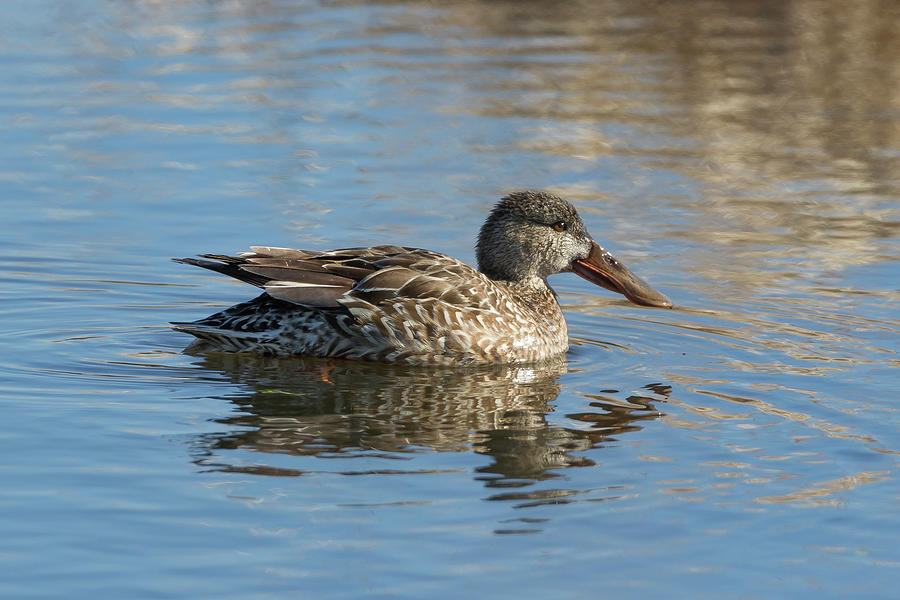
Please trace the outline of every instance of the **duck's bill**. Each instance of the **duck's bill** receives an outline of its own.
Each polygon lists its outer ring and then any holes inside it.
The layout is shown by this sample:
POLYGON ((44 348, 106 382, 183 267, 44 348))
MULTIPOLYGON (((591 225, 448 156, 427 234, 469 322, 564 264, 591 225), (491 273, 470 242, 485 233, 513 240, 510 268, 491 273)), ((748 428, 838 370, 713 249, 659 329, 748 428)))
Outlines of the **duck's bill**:
POLYGON ((623 295, 635 304, 663 308, 672 308, 672 302, 664 295, 654 289, 647 283, 628 269, 597 244, 593 241, 591 252, 587 258, 573 262, 573 271, 580 276, 595 284, 623 295))

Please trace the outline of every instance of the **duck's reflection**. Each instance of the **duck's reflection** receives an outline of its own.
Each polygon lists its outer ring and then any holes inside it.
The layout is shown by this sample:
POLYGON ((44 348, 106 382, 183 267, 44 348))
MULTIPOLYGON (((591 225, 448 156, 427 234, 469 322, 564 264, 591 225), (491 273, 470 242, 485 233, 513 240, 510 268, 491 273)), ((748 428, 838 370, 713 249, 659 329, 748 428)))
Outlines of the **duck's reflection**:
POLYGON ((630 397, 627 402, 600 396, 590 398, 594 411, 565 415, 569 420, 586 424, 583 429, 549 424, 547 417, 561 389, 557 379, 568 369, 565 359, 536 368, 502 366, 462 370, 439 368, 414 368, 350 361, 330 361, 306 358, 262 358, 249 355, 215 353, 199 357, 199 367, 220 373, 248 390, 227 398, 239 408, 234 416, 219 420, 231 431, 203 436, 198 447, 197 463, 222 470, 271 475, 300 475, 303 470, 264 465, 265 459, 229 464, 227 450, 236 449, 325 458, 381 455, 386 458, 400 458, 409 453, 423 451, 472 451, 492 457, 493 463, 478 469, 478 477, 492 487, 514 487, 555 476, 555 471, 565 467, 593 465, 592 461, 577 453, 596 446, 609 436, 640 428, 634 422, 658 415, 649 398, 630 397))

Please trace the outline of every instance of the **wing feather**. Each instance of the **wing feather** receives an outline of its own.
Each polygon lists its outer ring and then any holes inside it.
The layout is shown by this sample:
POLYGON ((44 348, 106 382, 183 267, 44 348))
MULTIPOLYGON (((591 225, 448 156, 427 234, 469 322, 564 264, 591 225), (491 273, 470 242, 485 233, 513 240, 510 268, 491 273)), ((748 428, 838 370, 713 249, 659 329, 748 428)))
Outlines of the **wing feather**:
POLYGON ((264 246, 251 246, 252 251, 235 256, 216 254, 202 254, 202 259, 188 258, 174 260, 216 271, 262 288, 273 298, 308 307, 325 309, 369 306, 359 314, 371 311, 392 313, 397 300, 409 301, 434 300, 451 307, 475 309, 483 308, 485 297, 494 293, 496 284, 478 271, 451 257, 427 250, 389 245, 361 248, 347 248, 321 252, 264 246))
POLYGON ((345 286, 311 284, 291 281, 270 281, 264 287, 265 291, 274 298, 295 304, 318 308, 336 308, 340 306, 339 299, 344 296, 347 290, 345 286))

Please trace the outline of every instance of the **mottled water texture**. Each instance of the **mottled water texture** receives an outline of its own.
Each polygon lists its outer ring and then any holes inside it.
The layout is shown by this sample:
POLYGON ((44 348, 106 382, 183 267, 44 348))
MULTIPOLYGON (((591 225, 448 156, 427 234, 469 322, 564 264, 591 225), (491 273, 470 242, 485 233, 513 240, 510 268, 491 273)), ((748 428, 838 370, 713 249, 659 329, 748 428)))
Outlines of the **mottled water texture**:
POLYGON ((686 2, 207 2, 7 2, 0 5, 0 280, 0 407, 0 596, 7 598, 457 598, 463 595, 491 598, 894 598, 900 570, 900 415, 900 312, 900 4, 893 1, 686 2), (167 260, 203 252, 235 253, 255 244, 320 249, 390 242, 431 248, 471 262, 477 229, 496 198, 521 188, 547 189, 573 200, 596 239, 675 302, 674 311, 643 309, 569 274, 551 277, 569 320, 571 350, 563 361, 538 368, 421 369, 352 362, 181 352, 190 340, 167 323, 199 318, 254 295, 249 287, 167 260))

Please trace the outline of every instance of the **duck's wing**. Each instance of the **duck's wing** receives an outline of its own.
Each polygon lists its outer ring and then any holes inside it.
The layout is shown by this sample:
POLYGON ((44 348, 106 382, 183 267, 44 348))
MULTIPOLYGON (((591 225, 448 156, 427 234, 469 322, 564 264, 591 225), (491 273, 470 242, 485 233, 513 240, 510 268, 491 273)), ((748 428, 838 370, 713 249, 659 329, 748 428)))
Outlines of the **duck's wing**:
POLYGON ((398 301, 439 300, 455 306, 477 307, 489 298, 493 285, 483 274, 456 259, 431 251, 413 248, 386 245, 373 247, 341 249, 323 252, 259 246, 251 247, 252 251, 235 256, 204 254, 198 258, 183 258, 174 260, 219 272, 264 289, 273 298, 299 305, 322 309, 357 306, 362 303, 374 306, 390 305, 398 301))

